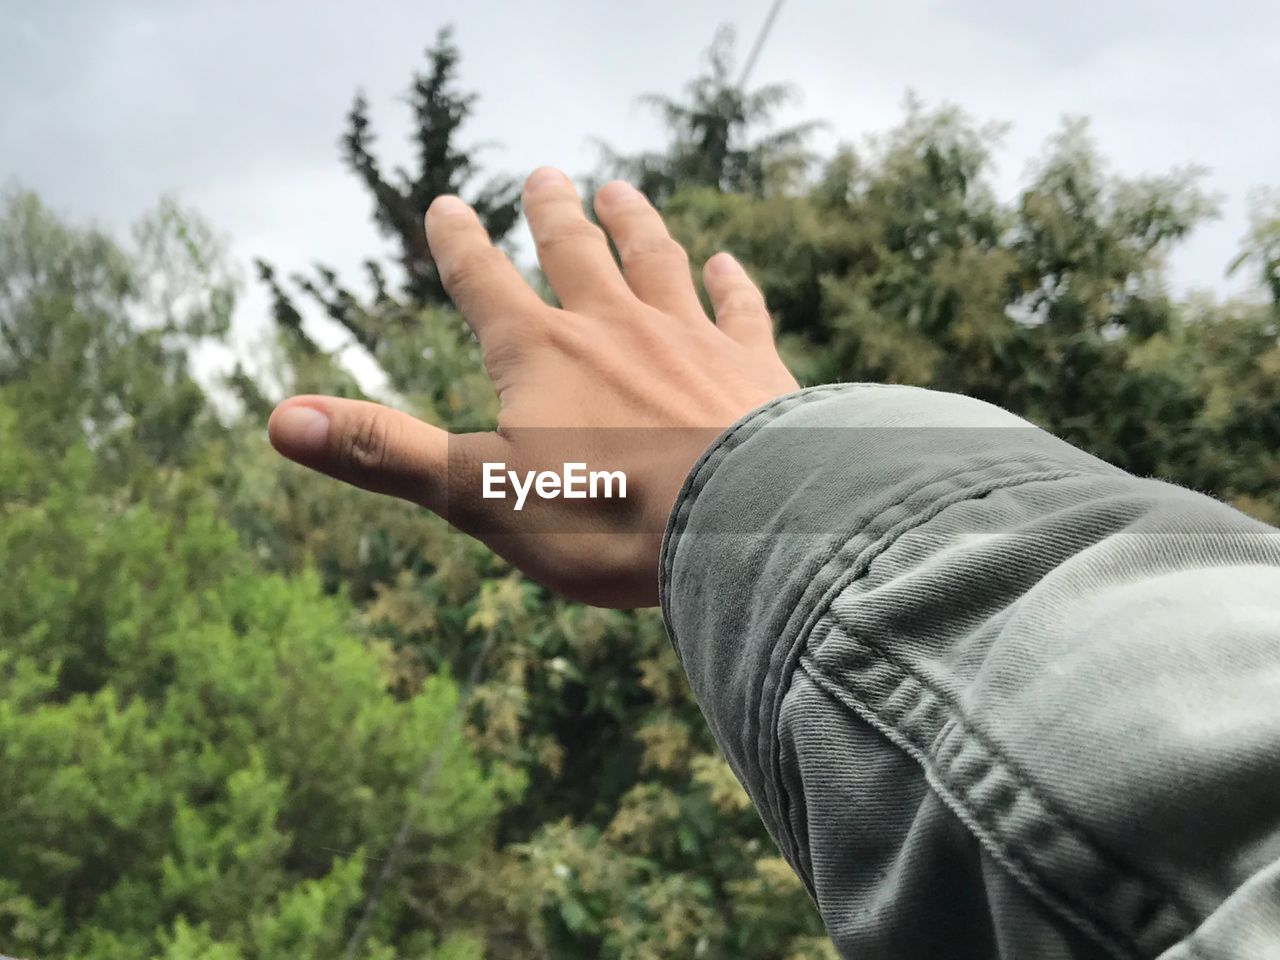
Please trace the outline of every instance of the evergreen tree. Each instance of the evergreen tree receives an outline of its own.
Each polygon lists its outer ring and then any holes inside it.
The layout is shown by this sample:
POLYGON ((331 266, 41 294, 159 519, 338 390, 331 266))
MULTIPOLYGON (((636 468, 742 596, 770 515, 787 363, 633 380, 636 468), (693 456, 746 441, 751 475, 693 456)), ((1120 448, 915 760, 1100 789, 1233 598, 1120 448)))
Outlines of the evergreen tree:
MULTIPOLYGON (((342 142, 344 160, 368 190, 374 202, 374 218, 381 231, 397 243, 405 280, 404 291, 415 302, 423 305, 448 303, 427 248, 422 217, 435 196, 458 193, 469 200, 494 241, 501 242, 515 225, 518 215, 518 186, 512 178, 495 177, 468 196, 468 192, 479 171, 474 149, 464 149, 457 140, 461 129, 473 111, 477 96, 457 90, 456 82, 459 54, 450 29, 444 28, 427 51, 428 71, 414 76, 407 101, 413 110, 413 140, 418 168, 412 173, 398 167, 389 180, 373 152, 375 137, 371 129, 368 101, 357 95, 348 117, 348 126, 342 142)), ((386 297, 386 289, 377 265, 372 266, 375 296, 386 297)), ((324 277, 330 290, 337 291, 332 277, 324 277)))
POLYGON ((640 99, 664 120, 671 139, 664 150, 625 156, 602 144, 606 164, 615 175, 629 179, 660 207, 679 189, 702 186, 730 193, 761 195, 791 186, 802 176, 814 159, 805 144, 820 123, 808 122, 768 133, 775 112, 796 98, 795 90, 778 83, 746 92, 732 79, 734 34, 728 27, 720 30, 706 54, 707 69, 687 85, 684 100, 651 93, 640 99))

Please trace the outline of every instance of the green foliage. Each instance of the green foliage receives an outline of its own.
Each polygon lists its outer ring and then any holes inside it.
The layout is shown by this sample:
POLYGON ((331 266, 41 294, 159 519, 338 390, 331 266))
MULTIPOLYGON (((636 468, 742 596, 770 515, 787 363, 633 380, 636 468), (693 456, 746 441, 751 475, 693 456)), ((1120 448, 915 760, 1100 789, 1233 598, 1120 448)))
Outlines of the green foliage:
MULTIPOLYGON (((0 388, 0 564, 8 580, 0 598, 0 938, 7 951, 82 958, 175 956, 270 958, 337 955, 366 894, 366 858, 385 850, 406 821, 410 846, 430 853, 400 897, 384 901, 363 957, 388 956, 377 944, 399 938, 411 911, 437 911, 442 935, 449 927, 439 892, 490 841, 500 809, 520 791, 519 777, 494 776, 479 760, 456 722, 458 691, 446 670, 421 679, 412 692, 396 691, 391 653, 361 634, 348 599, 326 593, 314 572, 268 575, 217 511, 216 499, 190 482, 205 475, 199 463, 175 464, 176 435, 154 450, 149 425, 92 419, 101 404, 120 399, 119 418, 197 396, 196 412, 207 418, 206 400, 156 332, 127 323, 128 296, 156 275, 134 276, 139 263, 98 236, 67 230, 25 195, 14 200, 0 236, 25 237, 35 246, 2 316, 5 328, 26 351, 0 388), (34 431, 56 375, 75 359, 64 350, 63 336, 93 347, 91 372, 111 375, 64 402, 79 431, 34 431), (160 362, 168 375, 130 378, 138 351, 160 362), (119 484, 123 464, 152 478, 119 484)), ((216 420, 209 419, 207 452, 217 449, 216 420)))
POLYGON ((96 230, 75 231, 63 225, 29 193, 6 196, 0 223, 0 384, 21 412, 25 434, 41 449, 55 456, 80 441, 90 444, 103 468, 103 480, 113 487, 148 485, 154 477, 144 467, 167 469, 191 466, 217 429, 205 396, 188 373, 187 353, 208 336, 225 334, 236 284, 220 265, 218 249, 198 220, 168 201, 138 227, 138 251, 127 251, 96 230))
POLYGON ((616 175, 627 178, 661 206, 680 188, 701 186, 734 193, 760 195, 796 184, 815 157, 804 148, 807 140, 820 124, 811 122, 755 136, 760 128, 768 128, 774 112, 795 98, 795 91, 786 85, 769 85, 753 90, 744 90, 732 79, 734 34, 729 28, 721 28, 707 53, 707 71, 688 83, 683 101, 652 93, 642 97, 642 102, 661 115, 672 136, 667 148, 626 157, 601 144, 606 162, 616 175))
MULTIPOLYGON (((406 274, 405 294, 419 303, 448 303, 447 298, 428 252, 422 214, 437 195, 462 193, 479 171, 473 153, 462 149, 456 134, 474 108, 476 96, 456 91, 456 72, 460 54, 448 27, 440 31, 433 46, 428 49, 429 72, 415 75, 409 94, 418 167, 415 175, 398 169, 390 182, 371 151, 373 140, 366 99, 358 95, 348 116, 348 127, 342 141, 345 162, 372 194, 375 220, 384 233, 398 242, 401 250, 400 262, 406 274)), ((517 222, 518 187, 513 179, 500 177, 487 182, 469 200, 496 243, 502 241, 517 222)), ((380 266, 371 262, 368 268, 377 301, 388 296, 380 266)), ((328 287, 342 297, 333 276, 322 273, 328 287)))
MULTIPOLYGON (((777 854, 700 718, 656 611, 608 612, 559 601, 480 546, 413 507, 344 487, 283 462, 267 448, 262 427, 277 389, 361 395, 358 381, 306 334, 304 311, 319 307, 369 353, 406 409, 447 428, 491 423, 497 408, 473 339, 443 296, 421 236, 421 213, 436 194, 470 189, 476 162, 457 137, 476 100, 456 87, 458 50, 442 32, 411 92, 419 170, 385 175, 373 154, 367 104, 355 103, 343 155, 370 193, 379 226, 398 243, 399 284, 371 263, 364 297, 326 270, 284 281, 260 263, 278 339, 262 383, 239 367, 229 382, 242 409, 225 423, 188 369, 192 350, 224 339, 235 290, 215 237, 193 216, 166 202, 125 247, 96 231, 68 227, 27 193, 9 197, 0 225, 0 595, 0 950, 18 955, 179 960, 273 960, 305 956, 435 960, 686 957, 809 960, 834 957, 804 889, 777 854)), ((1277 214, 1266 194, 1237 267, 1259 280, 1260 296, 1228 302, 1171 299, 1162 282, 1163 257, 1213 209, 1192 171, 1133 181, 1110 177, 1080 122, 1065 124, 1014 201, 1001 202, 990 184, 995 128, 911 101, 898 128, 818 161, 805 152, 807 127, 763 135, 785 89, 737 90, 725 37, 682 101, 657 100, 672 134, 665 149, 616 161, 655 197, 696 260, 730 248, 763 284, 789 361, 804 381, 876 379, 962 391, 1011 407, 1124 467, 1208 490, 1265 519, 1280 520, 1280 289, 1276 284, 1277 214)), ((511 180, 470 192, 498 240, 516 219, 511 180)))
POLYGON ((1270 292, 1273 302, 1280 304, 1280 190, 1260 191, 1254 198, 1254 205, 1247 245, 1240 255, 1231 265, 1230 270, 1234 272, 1247 265, 1253 265, 1258 271, 1258 276, 1262 286, 1270 292))
MULTIPOLYGON (((952 108, 930 111, 910 100, 903 124, 863 151, 845 147, 827 162, 812 184, 781 196, 762 198, 690 186, 673 195, 666 208, 673 229, 697 260, 723 247, 734 251, 763 285, 791 364, 803 382, 858 380, 907 383, 965 393, 1005 406, 1123 468, 1215 493, 1265 519, 1280 518, 1277 397, 1273 372, 1280 367, 1280 300, 1215 303, 1200 297, 1178 304, 1166 292, 1162 271, 1168 250, 1215 210, 1193 170, 1135 181, 1108 177, 1082 123, 1071 121, 1055 136, 1016 203, 999 203, 990 184, 991 152, 999 130, 980 127, 952 108)), ((1241 262, 1269 268, 1274 233, 1264 210, 1241 262)))

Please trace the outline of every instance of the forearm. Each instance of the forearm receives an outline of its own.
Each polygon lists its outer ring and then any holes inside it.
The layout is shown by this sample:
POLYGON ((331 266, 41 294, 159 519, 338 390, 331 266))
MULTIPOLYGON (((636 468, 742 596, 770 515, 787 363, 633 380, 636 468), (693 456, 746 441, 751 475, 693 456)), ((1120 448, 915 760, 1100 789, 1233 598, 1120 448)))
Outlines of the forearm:
MULTIPOLYGON (((738 423, 694 469, 674 513, 663 557, 663 604, 676 645, 708 719, 782 849, 814 894, 839 946, 860 956, 1090 956, 1155 956, 1185 939, 1280 853, 1280 535, 1213 501, 1165 484, 1133 478, 986 404, 910 388, 837 385, 790 396, 738 423)), ((1229 927, 1245 936, 1264 922, 1248 915, 1270 901, 1255 896, 1229 927)))

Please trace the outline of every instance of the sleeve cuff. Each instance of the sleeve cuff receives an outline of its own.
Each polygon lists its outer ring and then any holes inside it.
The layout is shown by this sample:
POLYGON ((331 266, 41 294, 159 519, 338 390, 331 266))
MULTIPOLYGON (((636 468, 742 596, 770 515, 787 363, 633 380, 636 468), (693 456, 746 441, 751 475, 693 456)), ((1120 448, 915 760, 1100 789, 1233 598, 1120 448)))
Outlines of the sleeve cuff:
POLYGON ((755 801, 767 827, 789 857, 794 855, 782 833, 771 759, 778 706, 789 685, 799 651, 832 600, 870 561, 866 549, 891 534, 895 525, 912 526, 958 497, 969 498, 1006 484, 1083 472, 1122 475, 1119 471, 997 407, 967 397, 896 385, 838 384, 808 388, 779 398, 748 414, 723 433, 692 468, 672 509, 661 551, 659 593, 665 623, 698 703, 733 769, 755 801))

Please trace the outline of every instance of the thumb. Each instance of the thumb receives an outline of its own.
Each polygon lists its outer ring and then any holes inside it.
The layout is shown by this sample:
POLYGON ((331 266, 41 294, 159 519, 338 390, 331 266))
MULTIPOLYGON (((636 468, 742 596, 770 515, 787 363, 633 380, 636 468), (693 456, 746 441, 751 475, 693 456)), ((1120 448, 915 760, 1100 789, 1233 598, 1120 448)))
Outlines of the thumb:
POLYGON ((297 396, 284 401, 273 412, 268 423, 268 437, 276 450, 289 459, 350 484, 376 492, 398 496, 442 513, 447 494, 450 434, 404 413, 373 402, 321 396, 297 396))

